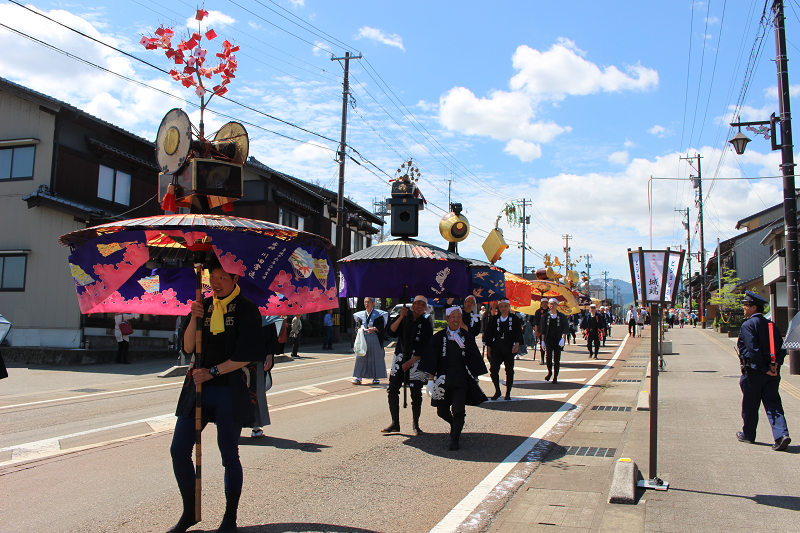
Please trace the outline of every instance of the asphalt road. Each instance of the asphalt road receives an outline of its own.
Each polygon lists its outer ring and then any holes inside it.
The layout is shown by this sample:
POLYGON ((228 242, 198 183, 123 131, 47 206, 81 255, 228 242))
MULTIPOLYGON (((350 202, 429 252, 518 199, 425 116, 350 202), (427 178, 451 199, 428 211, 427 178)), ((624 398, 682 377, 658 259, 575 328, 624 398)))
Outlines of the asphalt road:
MULTIPOLYGON (((274 388, 268 392, 272 425, 264 429, 268 437, 253 439, 246 428, 239 443, 245 481, 239 514, 240 530, 247 532, 342 531, 415 532, 432 530, 466 498, 480 506, 479 484, 504 464, 508 457, 558 411, 565 411, 565 402, 604 367, 620 341, 610 340, 599 361, 587 361, 584 346, 567 348, 557 386, 543 381, 545 369, 529 357, 518 361, 513 401, 490 402, 469 409, 460 452, 446 452, 448 428, 426 399, 421 420, 424 436, 411 434, 411 409, 401 410, 402 434, 382 435, 379 430, 390 423, 385 392, 386 380, 379 386, 349 384, 354 357, 339 353, 309 354, 296 362, 278 364, 273 372, 274 388)), ((166 531, 180 515, 180 502, 168 454, 181 378, 161 379, 154 375, 165 368, 164 360, 127 365, 99 365, 81 368, 11 366, 9 378, 0 382, 0 532, 125 532, 166 531)), ((210 424, 203 434, 203 520, 194 530, 215 531, 224 510, 223 471, 215 440, 215 427, 210 424)), ((488 381, 480 382, 487 393, 493 389, 488 381)))

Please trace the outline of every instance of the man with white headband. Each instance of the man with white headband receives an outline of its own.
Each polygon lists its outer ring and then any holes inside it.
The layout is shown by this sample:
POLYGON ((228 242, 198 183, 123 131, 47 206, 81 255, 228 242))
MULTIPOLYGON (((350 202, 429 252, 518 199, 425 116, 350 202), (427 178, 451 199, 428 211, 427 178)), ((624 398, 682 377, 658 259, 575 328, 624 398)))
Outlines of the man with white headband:
POLYGON ((558 311, 558 300, 552 297, 548 302, 549 312, 542 317, 539 326, 542 342, 542 351, 546 353, 546 358, 548 373, 544 380, 549 381, 552 374, 553 384, 557 383, 560 366, 561 355, 569 329, 566 315, 558 311))
POLYGON ((505 366, 506 378, 506 392, 505 399, 510 401, 514 375, 514 355, 518 352, 519 346, 523 340, 521 321, 516 315, 510 313, 510 301, 505 299, 498 302, 499 314, 490 318, 487 322, 488 331, 484 334, 484 342, 487 347, 487 356, 490 362, 490 375, 496 391, 491 400, 497 400, 501 395, 499 384, 499 370, 501 365, 505 366))
POLYGON ((460 307, 454 306, 446 309, 447 327, 432 336, 428 355, 420 362, 420 369, 428 373, 427 393, 431 398, 432 405, 437 408, 437 415, 450 424, 450 437, 449 450, 459 450, 459 437, 464 426, 466 405, 478 405, 487 399, 477 382, 477 376, 488 373, 473 335, 462 327, 462 313, 460 307))
POLYGON ((398 315, 386 330, 387 335, 398 338, 392 365, 387 392, 392 423, 381 431, 385 433, 395 433, 400 431, 399 414, 399 398, 401 385, 411 388, 413 424, 412 429, 417 436, 423 433, 419 426, 422 404, 422 391, 427 375, 418 368, 419 362, 426 355, 433 332, 432 326, 426 314, 428 300, 425 296, 419 295, 414 298, 409 317, 408 307, 403 307, 398 315))

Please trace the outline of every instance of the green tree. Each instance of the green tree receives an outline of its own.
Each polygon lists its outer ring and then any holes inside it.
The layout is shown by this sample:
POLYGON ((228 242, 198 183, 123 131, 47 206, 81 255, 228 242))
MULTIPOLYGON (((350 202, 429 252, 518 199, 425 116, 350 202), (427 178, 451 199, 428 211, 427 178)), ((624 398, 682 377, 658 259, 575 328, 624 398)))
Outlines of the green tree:
POLYGON ((717 294, 709 299, 709 303, 718 306, 720 310, 728 312, 738 312, 744 308, 739 301, 741 297, 737 290, 737 285, 741 280, 736 275, 736 271, 732 269, 724 269, 723 272, 721 287, 717 292, 717 294))

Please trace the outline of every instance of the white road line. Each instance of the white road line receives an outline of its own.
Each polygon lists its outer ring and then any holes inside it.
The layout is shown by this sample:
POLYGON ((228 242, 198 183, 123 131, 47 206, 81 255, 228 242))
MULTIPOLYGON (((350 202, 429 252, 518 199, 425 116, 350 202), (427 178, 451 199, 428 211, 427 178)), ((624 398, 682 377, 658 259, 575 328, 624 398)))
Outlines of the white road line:
MULTIPOLYGON (((560 373, 569 372, 574 372, 593 371, 598 370, 603 367, 599 366, 590 368, 564 368, 563 365, 560 369, 560 373)), ((518 370, 526 372, 540 373, 544 373, 548 372, 546 368, 524 368, 526 367, 515 366, 514 370, 517 371, 518 370)))
POLYGON ((502 481, 506 476, 564 416, 580 399, 612 366, 624 347, 627 340, 627 336, 622 342, 614 355, 602 369, 574 394, 515 450, 508 456, 490 473, 432 529, 430 533, 447 533, 455 531, 473 512, 478 506, 502 481))
MULTIPOLYGON (((526 395, 517 395, 511 397, 511 401, 523 400, 544 399, 559 399, 564 397, 568 395, 568 393, 564 393, 560 394, 548 394, 526 395)), ((489 402, 498 403, 504 403, 506 400, 501 399, 495 400, 488 399, 489 402)))
MULTIPOLYGON (((174 428, 176 416, 172 414, 168 414, 84 431, 2 448, 0 452, 12 451, 12 460, 0 462, 0 467, 34 459, 57 455, 65 451, 74 451, 77 449, 61 450, 60 445, 60 440, 92 434, 142 423, 148 424, 154 433, 169 431, 174 428)), ((323 398, 281 407, 274 408, 270 407, 270 412, 274 412, 306 406, 368 393, 384 389, 372 388, 368 388, 345 394, 332 394, 323 398)), ((82 448, 89 448, 98 446, 105 443, 100 442, 82 448)))
MULTIPOLYGON (((514 384, 518 385, 525 384, 529 384, 548 383, 543 379, 541 380, 515 380, 514 384)), ((568 378, 566 379, 559 379, 558 382, 561 383, 581 383, 585 382, 587 378, 568 378)), ((480 376, 479 379, 486 382, 491 382, 491 378, 483 376, 480 376)), ((500 380, 500 383, 504 385, 506 384, 505 380, 500 380)))
MULTIPOLYGON (((1 406, 0 410, 36 405, 94 397, 140 391, 150 389, 182 385, 183 381, 179 381, 156 385, 111 391, 101 392, 61 398, 1 406)), ((277 373, 298 367, 337 362, 352 358, 350 357, 342 357, 335 360, 321 361, 306 363, 301 363, 279 369, 274 369, 273 372, 277 373)), ((300 389, 290 389, 294 391, 300 389)))

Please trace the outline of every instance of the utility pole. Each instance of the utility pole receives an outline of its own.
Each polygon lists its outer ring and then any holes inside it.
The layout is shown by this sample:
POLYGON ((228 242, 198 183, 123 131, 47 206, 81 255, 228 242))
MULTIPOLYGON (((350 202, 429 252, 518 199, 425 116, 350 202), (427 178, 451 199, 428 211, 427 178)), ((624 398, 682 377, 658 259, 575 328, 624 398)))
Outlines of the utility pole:
POLYGON ((604 300, 607 300, 607 281, 608 271, 603 271, 602 273, 604 277, 604 300))
MULTIPOLYGON (((344 231, 346 222, 345 218, 344 197, 345 172, 346 150, 347 111, 350 98, 349 83, 349 65, 350 59, 361 59, 361 55, 351 57, 350 52, 346 52, 345 57, 341 58, 332 57, 331 60, 336 61, 344 60, 343 95, 341 130, 340 146, 338 154, 339 160, 339 177, 337 207, 337 226, 336 230, 338 259, 344 258, 344 231)), ((340 332, 346 332, 347 322, 344 318, 344 310, 348 306, 343 297, 339 299, 340 319, 339 325, 340 332)))
MULTIPOLYGON (((373 212, 376 216, 380 216, 385 222, 385 217, 390 214, 389 210, 387 208, 385 200, 381 200, 373 199, 373 212)), ((384 225, 381 226, 380 242, 384 242, 384 225)))
POLYGON ((522 274, 523 280, 525 275, 525 256, 526 246, 525 242, 526 234, 526 227, 528 220, 526 214, 526 206, 532 206, 532 200, 526 199, 522 199, 517 201, 517 205, 522 206, 522 274))
MULTIPOLYGON (((797 252, 798 252, 796 192, 795 185, 790 104, 790 88, 788 76, 788 64, 786 45, 784 7, 783 0, 776 0, 773 5, 777 55, 776 62, 778 78, 782 162, 780 166, 783 174, 786 271, 788 318, 790 322, 798 312, 798 279, 800 275, 797 252)), ((789 350, 789 358, 790 374, 800 374, 800 353, 796 350, 789 350)))
POLYGON ((590 271, 591 265, 590 260, 592 256, 591 254, 587 254, 586 257, 586 264, 585 262, 586 270, 586 275, 589 279, 587 283, 588 283, 589 293, 591 289, 591 280, 590 271))
POLYGON ((566 235, 562 235, 562 236, 565 240, 565 244, 564 251, 566 256, 565 259, 565 263, 568 269, 569 267, 569 254, 571 249, 569 246, 569 241, 573 236, 568 234, 566 235))
POLYGON ((693 187, 697 189, 697 197, 696 204, 698 208, 698 213, 700 240, 701 283, 699 303, 699 313, 701 321, 701 328, 706 329, 706 317, 705 313, 706 305, 706 266, 704 242, 704 227, 703 204, 702 182, 701 161, 702 156, 698 154, 692 157, 680 157, 681 160, 687 160, 692 168, 697 171, 697 176, 691 176, 693 183, 693 187), (695 169, 693 163, 696 158, 697 164, 695 169))

